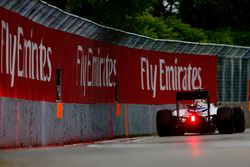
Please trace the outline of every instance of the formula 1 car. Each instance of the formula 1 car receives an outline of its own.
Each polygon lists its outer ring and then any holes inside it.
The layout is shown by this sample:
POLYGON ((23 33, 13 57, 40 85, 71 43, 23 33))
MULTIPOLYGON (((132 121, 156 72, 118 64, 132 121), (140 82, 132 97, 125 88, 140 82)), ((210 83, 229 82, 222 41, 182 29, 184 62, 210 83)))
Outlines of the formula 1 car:
POLYGON ((243 110, 240 106, 221 106, 217 107, 216 105, 210 103, 210 96, 208 90, 202 90, 185 91, 176 93, 176 110, 171 110, 167 109, 158 111, 156 116, 157 130, 158 135, 161 136, 183 135, 187 132, 188 133, 202 133, 200 134, 214 133, 217 129, 220 134, 241 133, 245 132, 245 118, 243 110), (192 100, 192 104, 188 105, 186 104, 191 102, 192 100), (183 104, 180 103, 182 100, 183 104), (179 107, 182 106, 182 109, 179 107))

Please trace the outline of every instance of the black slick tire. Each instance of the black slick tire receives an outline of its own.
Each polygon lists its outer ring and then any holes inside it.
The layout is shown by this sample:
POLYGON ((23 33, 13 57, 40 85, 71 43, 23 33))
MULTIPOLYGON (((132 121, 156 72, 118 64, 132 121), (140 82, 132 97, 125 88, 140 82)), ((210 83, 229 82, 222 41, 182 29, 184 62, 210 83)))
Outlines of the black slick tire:
POLYGON ((218 107, 217 114, 216 125, 218 130, 220 134, 230 134, 234 132, 234 127, 233 112, 232 108, 227 106, 223 106, 219 108, 218 107))
POLYGON ((175 135, 175 130, 177 122, 177 121, 172 115, 172 110, 159 110, 157 113, 156 117, 157 131, 157 132, 160 137, 169 136, 175 135))
POLYGON ((235 128, 235 132, 238 133, 243 133, 245 130, 245 119, 244 112, 241 108, 240 106, 235 106, 237 107, 233 107, 233 117, 235 128))

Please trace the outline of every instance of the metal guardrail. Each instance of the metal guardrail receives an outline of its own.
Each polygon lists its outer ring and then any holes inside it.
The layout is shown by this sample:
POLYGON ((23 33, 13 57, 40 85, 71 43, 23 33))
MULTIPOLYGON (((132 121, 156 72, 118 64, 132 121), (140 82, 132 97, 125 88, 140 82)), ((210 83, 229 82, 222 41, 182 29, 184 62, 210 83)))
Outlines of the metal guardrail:
POLYGON ((168 52, 186 53, 204 55, 202 54, 211 55, 218 55, 217 75, 218 97, 218 101, 225 102, 232 102, 247 101, 248 84, 248 80, 250 77, 249 61, 250 55, 250 47, 203 43, 189 42, 173 40, 154 39, 136 34, 100 25, 94 22, 66 12, 56 7, 50 5, 45 2, 37 0, 0 0, 0 7, 3 7, 19 14, 27 18, 50 28, 56 29, 71 33, 88 38, 112 44, 141 49, 168 52))

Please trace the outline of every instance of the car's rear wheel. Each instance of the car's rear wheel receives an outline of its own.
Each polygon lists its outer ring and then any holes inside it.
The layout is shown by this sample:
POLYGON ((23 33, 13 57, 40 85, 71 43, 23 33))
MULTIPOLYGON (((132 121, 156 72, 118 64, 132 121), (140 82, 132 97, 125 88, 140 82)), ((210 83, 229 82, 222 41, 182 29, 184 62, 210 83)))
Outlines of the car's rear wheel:
POLYGON ((242 110, 240 106, 236 106, 238 107, 233 107, 233 116, 235 117, 233 117, 235 128, 235 132, 238 133, 243 133, 245 130, 245 120, 244 111, 242 110))
POLYGON ((184 130, 180 128, 177 128, 178 122, 178 117, 174 116, 172 116, 172 110, 161 110, 157 112, 156 118, 157 128, 157 132, 160 137, 167 136, 178 135, 182 135, 184 134, 184 130))
POLYGON ((234 132, 234 127, 233 112, 231 107, 224 106, 219 108, 218 107, 217 114, 216 125, 218 130, 220 134, 230 134, 234 132))

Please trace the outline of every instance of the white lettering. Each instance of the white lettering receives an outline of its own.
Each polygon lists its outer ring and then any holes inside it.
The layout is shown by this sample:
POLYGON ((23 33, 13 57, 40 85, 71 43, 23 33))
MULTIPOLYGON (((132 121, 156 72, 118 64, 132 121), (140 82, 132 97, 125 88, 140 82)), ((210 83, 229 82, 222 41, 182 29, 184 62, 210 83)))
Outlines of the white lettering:
POLYGON ((156 86, 157 72, 157 65, 154 66, 154 68, 154 70, 152 65, 150 65, 150 66, 150 72, 151 76, 150 74, 151 78, 150 76, 151 80, 151 85, 153 92, 153 98, 157 97, 156 96, 156 86))
MULTIPOLYGON (((22 46, 20 40, 21 36, 23 36, 23 29, 20 27, 18 27, 18 38, 17 42, 18 40, 17 45, 18 43, 17 50, 17 63, 18 77, 23 77, 23 70, 20 69, 20 61, 24 59, 22 59, 20 58, 21 54, 20 56, 20 51, 22 51, 22 46)), ((23 61, 22 62, 23 64, 23 61)))
POLYGON ((160 89, 161 91, 166 89, 166 87, 167 86, 163 85, 163 80, 162 75, 164 74, 163 65, 165 64, 165 60, 164 59, 160 59, 160 89))
POLYGON ((29 79, 36 80, 40 80, 44 82, 50 82, 52 77, 52 63, 51 65, 52 48, 48 47, 43 44, 43 40, 40 41, 40 45, 36 42, 32 41, 33 35, 33 30, 30 30, 30 32, 25 31, 23 27, 19 26, 15 29, 3 20, 1 20, 0 31, 1 29, 0 50, 0 65, 1 73, 3 73, 11 76, 10 86, 14 88, 15 82, 16 77, 29 79), (28 40, 27 35, 30 35, 28 40), (16 33, 12 32, 16 31, 16 33))
POLYGON ((145 72, 145 68, 143 64, 145 64, 147 61, 147 59, 143 57, 141 57, 141 89, 144 90, 144 77, 143 77, 145 72))
POLYGON ((198 77, 198 72, 196 67, 194 67, 192 71, 192 89, 197 89, 198 87, 197 88, 195 83, 198 77))
POLYGON ((157 95, 157 89, 158 73, 159 75, 159 90, 162 91, 177 91, 188 90, 197 89, 202 87, 201 67, 193 67, 190 63, 186 66, 179 66, 178 64, 178 60, 176 57, 173 62, 166 62, 166 60, 164 59, 159 59, 159 64, 152 64, 147 58, 143 57, 140 58, 141 85, 141 89, 145 91, 145 85, 147 85, 147 91, 152 91, 153 93, 153 97, 154 99, 157 95), (168 64, 166 63, 170 63, 174 65, 167 65, 168 64), (157 69, 157 68, 159 67, 159 73, 157 69))
POLYGON ((51 62, 50 57, 52 53, 52 51, 51 47, 48 47, 47 54, 48 65, 49 73, 47 76, 47 81, 50 82, 51 81, 52 73, 52 66, 51 62))
POLYGON ((198 75, 199 87, 197 88, 202 88, 202 83, 201 74, 201 70, 202 70, 199 66, 198 71, 198 75))
POLYGON ((83 88, 83 95, 86 96, 88 87, 110 87, 110 88, 115 86, 114 76, 116 75, 116 60, 109 57, 109 54, 105 54, 107 55, 105 56, 101 54, 101 49, 99 48, 96 50, 92 48, 88 48, 84 49, 82 45, 78 45, 77 47, 76 68, 77 75, 80 75, 80 79, 76 81, 78 86, 78 81, 81 88, 82 86, 83 88), (80 66, 80 71, 78 70, 78 66, 80 66), (85 55, 84 51, 88 51, 85 55))
MULTIPOLYGON (((10 56, 12 56, 12 60, 10 69, 11 79, 11 87, 15 86, 14 85, 15 68, 16 54, 16 48, 17 38, 18 37, 14 36, 14 40, 12 52, 10 49, 10 56)), ((10 47, 11 48, 12 44, 11 45, 11 40, 10 41, 10 47)), ((11 39, 11 35, 10 38, 11 39)))
POLYGON ((88 60, 87 75, 87 82, 89 87, 92 86, 92 82, 90 78, 89 80, 90 73, 89 75, 90 71, 89 73, 91 66, 91 60, 90 60, 93 55, 93 51, 92 48, 89 48, 88 51, 88 60))

